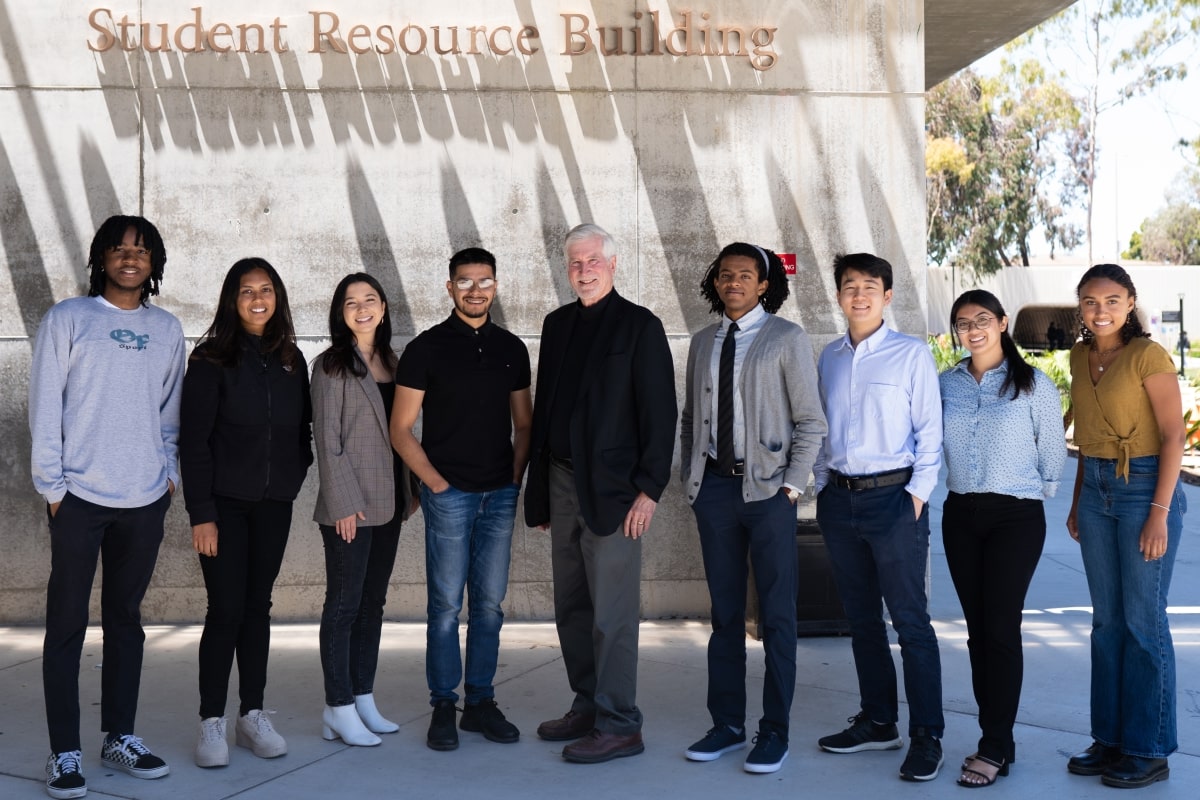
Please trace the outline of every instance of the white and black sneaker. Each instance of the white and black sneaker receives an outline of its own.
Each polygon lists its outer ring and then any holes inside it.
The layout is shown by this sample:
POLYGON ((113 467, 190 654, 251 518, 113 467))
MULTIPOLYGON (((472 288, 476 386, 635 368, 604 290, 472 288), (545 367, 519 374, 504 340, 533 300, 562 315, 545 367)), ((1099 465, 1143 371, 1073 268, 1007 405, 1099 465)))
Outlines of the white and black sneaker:
POLYGON ((169 767, 162 759, 154 755, 144 744, 141 738, 130 734, 123 734, 105 739, 101 753, 101 761, 105 766, 123 771, 135 777, 145 779, 153 779, 165 776, 169 773, 169 767))
POLYGON ((82 751, 75 750, 50 755, 46 764, 46 786, 48 795, 59 800, 84 797, 87 793, 86 782, 80 769, 82 751))

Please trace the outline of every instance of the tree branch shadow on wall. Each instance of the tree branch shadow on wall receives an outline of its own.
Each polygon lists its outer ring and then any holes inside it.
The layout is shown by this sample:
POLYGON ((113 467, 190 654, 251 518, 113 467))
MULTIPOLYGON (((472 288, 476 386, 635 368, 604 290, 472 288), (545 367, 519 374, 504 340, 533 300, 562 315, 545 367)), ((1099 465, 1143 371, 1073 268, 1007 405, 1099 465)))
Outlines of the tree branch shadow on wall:
POLYGON ((357 160, 350 156, 346 165, 348 198, 361 260, 365 271, 377 279, 389 293, 393 334, 409 337, 414 335, 413 317, 406 296, 399 268, 376 199, 366 176, 357 160))
POLYGON ((54 301, 53 295, 36 233, 12 166, 4 140, 0 136, 0 198, 4 199, 0 217, 0 243, 3 247, 14 293, 23 326, 31 344, 41 319, 54 301))

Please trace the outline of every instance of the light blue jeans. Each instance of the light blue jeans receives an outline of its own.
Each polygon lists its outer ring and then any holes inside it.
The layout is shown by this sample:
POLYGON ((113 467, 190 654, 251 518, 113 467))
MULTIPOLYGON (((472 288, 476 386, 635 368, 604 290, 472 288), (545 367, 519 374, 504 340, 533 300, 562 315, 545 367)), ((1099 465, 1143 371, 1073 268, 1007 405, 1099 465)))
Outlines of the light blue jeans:
POLYGON ((468 622, 464 694, 469 705, 494 697, 493 681, 497 665, 500 631, 503 620, 502 602, 507 590, 512 535, 519 487, 512 485, 488 492, 465 492, 451 487, 438 495, 422 486, 421 503, 425 521, 427 586, 427 678, 432 704, 440 700, 458 701, 456 690, 464 674, 459 641, 459 616, 462 609, 464 587, 468 593, 468 622))
POLYGON ((1079 540, 1093 606, 1091 697, 1092 736, 1096 741, 1133 756, 1164 759, 1177 749, 1175 656, 1166 611, 1169 587, 1187 503, 1177 485, 1167 517, 1168 545, 1163 558, 1146 562, 1138 548, 1142 527, 1149 513, 1158 478, 1158 456, 1131 458, 1128 482, 1116 476, 1116 460, 1085 457, 1083 483, 1077 509, 1079 540))

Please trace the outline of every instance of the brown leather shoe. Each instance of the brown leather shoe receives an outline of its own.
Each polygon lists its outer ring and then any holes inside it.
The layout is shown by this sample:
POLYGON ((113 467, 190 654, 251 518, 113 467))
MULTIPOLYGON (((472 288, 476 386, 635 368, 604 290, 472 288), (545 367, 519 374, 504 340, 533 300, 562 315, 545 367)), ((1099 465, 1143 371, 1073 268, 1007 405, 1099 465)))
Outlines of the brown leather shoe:
POLYGON ((637 755, 644 751, 644 745, 640 731, 630 735, 611 734, 593 728, 586 736, 564 748, 562 754, 563 758, 574 763, 599 763, 622 757, 637 755))
POLYGON ((564 741, 578 739, 593 729, 595 722, 595 714, 580 714, 572 710, 560 718, 543 722, 538 726, 536 733, 541 739, 549 741, 564 741))

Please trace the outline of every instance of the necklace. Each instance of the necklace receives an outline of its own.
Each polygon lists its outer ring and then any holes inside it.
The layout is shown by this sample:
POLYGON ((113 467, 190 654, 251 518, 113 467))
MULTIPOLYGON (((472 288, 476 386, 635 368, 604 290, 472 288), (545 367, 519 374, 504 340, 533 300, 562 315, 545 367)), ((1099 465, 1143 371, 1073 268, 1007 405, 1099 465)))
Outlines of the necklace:
POLYGON ((1101 374, 1106 370, 1104 359, 1120 350, 1124 347, 1124 342, 1110 349, 1101 351, 1093 343, 1092 350, 1097 356, 1098 366, 1098 370, 1101 374))

